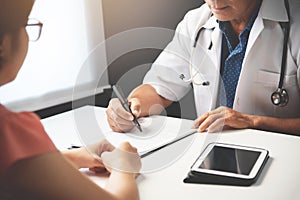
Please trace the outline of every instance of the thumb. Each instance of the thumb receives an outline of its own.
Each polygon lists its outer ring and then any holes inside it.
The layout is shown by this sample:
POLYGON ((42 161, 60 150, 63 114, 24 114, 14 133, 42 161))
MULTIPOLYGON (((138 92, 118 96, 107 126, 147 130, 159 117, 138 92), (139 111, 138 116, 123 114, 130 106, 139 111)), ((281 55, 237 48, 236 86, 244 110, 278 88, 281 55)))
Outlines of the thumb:
POLYGON ((141 113, 141 103, 139 99, 137 98, 133 98, 129 100, 130 107, 133 114, 137 117, 139 117, 141 113))
POLYGON ((114 170, 122 172, 133 173, 139 173, 139 172, 141 168, 141 162, 139 154, 136 152, 132 152, 128 151, 118 148, 117 148, 111 152, 103 152, 101 155, 101 159, 102 159, 105 166, 109 171, 114 170))

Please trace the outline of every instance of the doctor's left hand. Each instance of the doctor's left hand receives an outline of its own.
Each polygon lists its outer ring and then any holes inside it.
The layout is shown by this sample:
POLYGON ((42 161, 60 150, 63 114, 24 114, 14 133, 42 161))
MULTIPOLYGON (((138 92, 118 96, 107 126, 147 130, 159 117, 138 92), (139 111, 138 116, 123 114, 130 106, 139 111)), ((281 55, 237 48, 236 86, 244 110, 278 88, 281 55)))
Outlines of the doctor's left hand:
POLYGON ((224 126, 233 128, 237 129, 241 129, 250 128, 254 127, 254 116, 241 113, 227 107, 221 106, 221 107, 206 113, 201 116, 195 120, 193 128, 197 128, 198 133, 199 132, 203 132, 207 130, 209 132, 217 132, 222 130, 224 126))

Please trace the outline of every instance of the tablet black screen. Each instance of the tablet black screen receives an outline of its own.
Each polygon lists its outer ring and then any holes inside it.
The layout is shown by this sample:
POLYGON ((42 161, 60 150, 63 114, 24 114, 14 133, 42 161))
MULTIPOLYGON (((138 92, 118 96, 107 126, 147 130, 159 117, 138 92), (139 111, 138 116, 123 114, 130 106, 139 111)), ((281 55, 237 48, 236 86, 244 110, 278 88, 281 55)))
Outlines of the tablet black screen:
POLYGON ((202 163, 202 164, 198 167, 204 169, 208 169, 226 172, 229 172, 238 174, 249 175, 249 174, 260 154, 260 152, 250 151, 242 149, 237 149, 219 146, 214 146, 202 163))

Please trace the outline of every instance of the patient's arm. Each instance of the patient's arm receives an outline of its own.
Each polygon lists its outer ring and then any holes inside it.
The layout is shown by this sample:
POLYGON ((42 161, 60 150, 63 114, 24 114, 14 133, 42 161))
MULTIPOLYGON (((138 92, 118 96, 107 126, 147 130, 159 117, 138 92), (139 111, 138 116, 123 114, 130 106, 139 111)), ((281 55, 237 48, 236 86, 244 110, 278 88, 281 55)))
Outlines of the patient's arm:
POLYGON ((112 190, 106 190, 98 186, 87 177, 75 168, 70 162, 65 159, 61 153, 57 152, 51 152, 19 161, 9 168, 4 177, 4 183, 8 188, 11 193, 17 196, 16 199, 44 199, 42 200, 53 199, 61 200, 70 199, 90 199, 88 200, 96 199, 101 199, 105 200, 116 199, 132 200, 140 198, 139 197, 134 175, 130 173, 123 173, 112 171, 109 182, 112 182, 121 189, 116 191, 112 190))

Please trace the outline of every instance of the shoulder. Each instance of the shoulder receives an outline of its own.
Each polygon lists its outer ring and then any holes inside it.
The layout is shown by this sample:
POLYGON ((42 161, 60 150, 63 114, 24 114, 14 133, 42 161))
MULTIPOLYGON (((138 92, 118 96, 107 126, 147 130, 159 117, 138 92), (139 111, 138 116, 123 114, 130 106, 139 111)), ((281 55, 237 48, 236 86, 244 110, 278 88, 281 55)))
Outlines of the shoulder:
POLYGON ((5 140, 12 142, 14 140, 19 140, 24 139, 24 143, 31 141, 46 143, 50 140, 48 135, 44 129, 39 117, 35 114, 30 112, 13 112, 0 105, 0 134, 3 139, 2 143, 5 140))
POLYGON ((52 142, 48 135, 45 131, 42 125, 38 116, 32 113, 28 112, 21 112, 19 113, 13 112, 0 105, 0 161, 0 173, 4 171, 14 163, 19 160, 35 156, 40 154, 47 153, 52 151, 56 151, 56 147, 52 142))
POLYGON ((205 18, 210 17, 211 13, 210 9, 209 8, 205 2, 203 5, 198 8, 191 10, 185 15, 185 19, 189 20, 190 19, 198 19, 196 20, 207 19, 205 18))
POLYGON ((187 30, 194 31, 199 27, 204 25, 208 20, 211 16, 211 12, 207 4, 203 4, 201 7, 191 10, 188 12, 186 14, 183 19, 180 23, 180 25, 187 29, 187 30))
POLYGON ((1 129, 5 128, 9 128, 9 129, 13 128, 20 129, 28 127, 32 127, 38 128, 36 127, 42 128, 39 117, 33 113, 29 112, 21 112, 19 113, 13 112, 7 109, 3 106, 1 104, 0 109, 0 125, 1 129))

